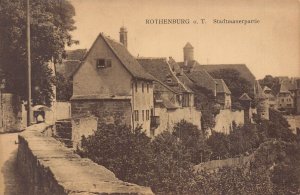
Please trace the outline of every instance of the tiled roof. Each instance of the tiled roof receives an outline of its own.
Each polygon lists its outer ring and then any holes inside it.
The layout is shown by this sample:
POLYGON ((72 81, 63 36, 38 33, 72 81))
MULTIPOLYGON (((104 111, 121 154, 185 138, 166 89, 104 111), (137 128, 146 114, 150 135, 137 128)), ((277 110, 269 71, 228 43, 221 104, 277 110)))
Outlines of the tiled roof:
POLYGON ((252 100, 247 93, 243 93, 241 97, 240 96, 239 100, 246 101, 251 101, 252 100))
POLYGON ((178 61, 178 65, 186 71, 188 71, 197 64, 198 64, 198 62, 194 60, 191 61, 179 62, 178 61))
POLYGON ((218 93, 222 93, 231 94, 230 90, 228 88, 223 79, 214 79, 217 85, 216 88, 216 92, 218 93))
POLYGON ((98 35, 101 36, 109 46, 113 52, 118 58, 125 67, 132 75, 134 77, 142 79, 150 80, 154 80, 153 76, 152 76, 146 72, 142 66, 139 63, 129 52, 124 45, 103 35, 103 34, 98 35))
POLYGON ((184 72, 177 62, 171 57, 169 57, 169 61, 167 62, 171 65, 170 66, 174 73, 175 71, 176 76, 185 87, 188 88, 189 91, 193 91, 191 89, 194 84, 188 77, 184 72))
POLYGON ((79 61, 83 60, 84 57, 87 52, 87 49, 77 49, 75 50, 66 50, 66 60, 79 60, 79 61))
POLYGON ((102 33, 100 33, 90 49, 85 56, 81 63, 78 67, 74 72, 73 74, 75 74, 79 68, 83 63, 86 59, 86 58, 89 54, 90 50, 93 48, 99 38, 102 38, 121 63, 130 74, 135 78, 149 80, 153 81, 155 79, 149 74, 148 74, 138 62, 129 52, 124 45, 106 36, 102 33))
POLYGON ((218 64, 216 65, 211 64, 207 65, 198 65, 194 66, 192 71, 196 71, 199 69, 203 69, 209 72, 209 73, 217 70, 224 69, 233 69, 237 70, 240 74, 240 76, 244 78, 252 84, 255 82, 255 77, 245 64, 218 64))
POLYGON ((203 87, 212 91, 213 93, 216 89, 216 83, 212 77, 204 70, 199 70, 199 69, 196 71, 194 71, 186 74, 191 81, 193 81, 196 86, 203 87))
POLYGON ((67 50, 66 53, 66 59, 63 60, 62 63, 55 64, 56 72, 60 73, 61 74, 65 77, 68 78, 72 76, 75 71, 76 71, 85 55, 87 53, 87 49, 78 49, 74 50, 67 50))
POLYGON ((186 92, 190 92, 180 83, 179 83, 177 79, 170 68, 171 68, 168 63, 166 58, 137 58, 138 62, 143 66, 146 71, 158 80, 160 81, 169 87, 173 90, 179 93, 186 92))

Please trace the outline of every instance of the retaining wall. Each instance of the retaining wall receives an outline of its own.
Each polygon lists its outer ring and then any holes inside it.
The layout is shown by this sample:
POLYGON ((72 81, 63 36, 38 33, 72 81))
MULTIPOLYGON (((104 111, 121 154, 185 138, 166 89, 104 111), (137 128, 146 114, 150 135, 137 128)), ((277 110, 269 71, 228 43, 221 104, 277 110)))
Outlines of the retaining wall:
POLYGON ((51 137, 47 137, 42 131, 46 131, 47 127, 44 123, 31 126, 19 135, 19 143, 17 161, 18 171, 27 183, 25 184, 28 188, 28 194, 35 195, 67 195, 65 194, 76 195, 102 194, 108 195, 112 194, 125 195, 148 195, 153 194, 150 188, 140 186, 122 181, 116 178, 113 172, 110 171, 104 167, 94 163, 90 160, 74 154, 72 150, 65 147, 58 141, 51 137))

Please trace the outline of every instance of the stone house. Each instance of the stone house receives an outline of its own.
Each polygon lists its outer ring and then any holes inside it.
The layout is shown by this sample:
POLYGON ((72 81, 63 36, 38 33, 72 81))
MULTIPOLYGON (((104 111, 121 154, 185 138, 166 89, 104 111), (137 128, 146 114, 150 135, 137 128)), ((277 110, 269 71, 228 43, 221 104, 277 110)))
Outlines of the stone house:
POLYGON ((159 117, 159 125, 153 127, 153 131, 152 135, 156 135, 160 133, 165 130, 171 130, 175 124, 179 122, 183 119, 187 121, 192 123, 200 128, 201 126, 201 112, 197 110, 194 105, 194 95, 193 91, 178 78, 178 75, 175 70, 166 58, 137 58, 138 61, 148 73, 152 75, 156 80, 154 83, 154 106, 155 104, 154 116, 159 117))
MULTIPOLYGON (((85 56, 82 62, 74 72, 73 77, 73 95, 71 99, 72 111, 72 117, 77 117, 86 114, 91 114, 97 117, 99 122, 110 123, 119 123, 129 125, 134 128, 141 125, 148 135, 150 134, 150 119, 154 109, 153 98, 153 84, 154 78, 144 70, 142 66, 138 62, 129 52, 126 47, 127 43, 120 43, 101 33, 100 33, 91 47, 85 56)), ((126 36, 120 33, 120 38, 126 36)), ((124 42, 128 39, 120 39, 124 42)))

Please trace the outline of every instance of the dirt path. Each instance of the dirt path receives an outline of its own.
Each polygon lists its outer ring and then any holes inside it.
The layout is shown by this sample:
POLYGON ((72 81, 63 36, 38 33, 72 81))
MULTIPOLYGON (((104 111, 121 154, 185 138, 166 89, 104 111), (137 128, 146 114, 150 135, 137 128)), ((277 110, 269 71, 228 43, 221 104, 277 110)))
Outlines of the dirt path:
POLYGON ((26 191, 23 184, 22 179, 18 174, 16 168, 16 164, 17 150, 18 146, 15 142, 18 138, 18 133, 12 133, 10 134, 0 134, 0 195, 26 195, 26 191))

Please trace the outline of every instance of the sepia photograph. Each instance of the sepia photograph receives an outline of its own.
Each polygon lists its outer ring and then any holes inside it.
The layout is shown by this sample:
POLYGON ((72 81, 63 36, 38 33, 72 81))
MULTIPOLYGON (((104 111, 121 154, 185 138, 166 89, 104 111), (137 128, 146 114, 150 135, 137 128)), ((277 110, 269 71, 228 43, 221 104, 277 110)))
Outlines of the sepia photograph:
POLYGON ((170 195, 300 195, 300 0, 141 0, 0 0, 0 195, 170 195))

